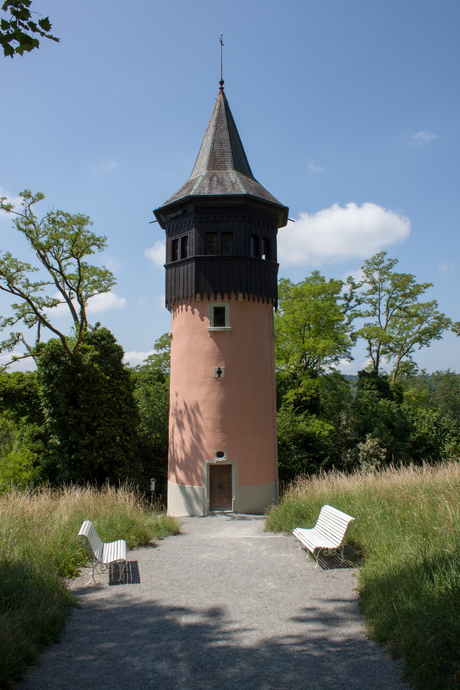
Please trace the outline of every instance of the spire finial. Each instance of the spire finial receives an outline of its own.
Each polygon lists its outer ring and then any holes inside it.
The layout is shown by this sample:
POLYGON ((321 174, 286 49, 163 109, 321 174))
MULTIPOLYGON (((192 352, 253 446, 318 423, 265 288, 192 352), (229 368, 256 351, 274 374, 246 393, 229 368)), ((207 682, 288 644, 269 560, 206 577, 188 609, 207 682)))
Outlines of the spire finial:
POLYGON ((220 37, 221 53, 221 78, 219 82, 220 86, 220 90, 222 93, 224 88, 223 71, 223 49, 224 45, 223 40, 223 35, 222 33, 220 37))

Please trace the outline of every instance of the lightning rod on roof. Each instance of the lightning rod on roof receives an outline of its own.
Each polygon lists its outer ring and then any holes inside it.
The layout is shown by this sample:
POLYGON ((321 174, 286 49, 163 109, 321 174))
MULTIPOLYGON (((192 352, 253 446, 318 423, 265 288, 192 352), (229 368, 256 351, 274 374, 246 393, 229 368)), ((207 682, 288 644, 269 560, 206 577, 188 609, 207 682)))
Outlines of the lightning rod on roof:
POLYGON ((220 85, 220 90, 223 91, 224 80, 223 79, 223 49, 224 45, 223 40, 223 35, 222 33, 220 37, 221 53, 221 78, 219 83, 220 85))

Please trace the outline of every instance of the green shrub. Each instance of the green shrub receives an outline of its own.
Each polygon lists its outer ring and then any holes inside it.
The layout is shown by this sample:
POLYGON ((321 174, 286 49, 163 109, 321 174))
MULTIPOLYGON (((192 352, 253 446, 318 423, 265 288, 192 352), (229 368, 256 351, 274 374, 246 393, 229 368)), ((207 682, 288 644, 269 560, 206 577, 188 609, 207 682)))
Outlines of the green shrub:
POLYGON ((39 478, 40 474, 40 470, 37 466, 37 455, 26 448, 21 451, 13 450, 4 457, 0 457, 0 493, 9 490, 12 486, 20 488, 26 488, 34 485, 39 478))

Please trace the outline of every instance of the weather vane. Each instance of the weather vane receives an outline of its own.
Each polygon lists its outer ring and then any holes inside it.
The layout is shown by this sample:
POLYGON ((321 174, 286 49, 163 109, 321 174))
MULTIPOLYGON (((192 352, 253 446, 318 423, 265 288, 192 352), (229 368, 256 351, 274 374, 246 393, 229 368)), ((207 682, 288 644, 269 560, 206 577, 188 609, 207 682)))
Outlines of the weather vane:
POLYGON ((223 91, 224 80, 223 79, 223 49, 224 45, 223 40, 223 35, 222 33, 220 37, 221 53, 221 78, 219 84, 220 82, 220 90, 223 91))

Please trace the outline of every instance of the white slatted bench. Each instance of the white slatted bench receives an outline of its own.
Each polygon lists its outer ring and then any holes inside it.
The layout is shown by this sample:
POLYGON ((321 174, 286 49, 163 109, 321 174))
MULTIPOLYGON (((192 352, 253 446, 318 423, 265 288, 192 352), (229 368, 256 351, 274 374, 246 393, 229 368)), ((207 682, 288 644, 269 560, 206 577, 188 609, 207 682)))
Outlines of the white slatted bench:
POLYGON ((119 579, 121 580, 125 569, 127 558, 127 546, 125 540, 120 540, 108 543, 103 543, 91 521, 85 520, 82 525, 78 535, 78 539, 85 547, 92 565, 92 575, 88 585, 91 581, 96 582, 94 578, 94 573, 99 567, 99 572, 105 572, 109 569, 110 565, 115 563, 119 564, 119 579))
POLYGON ((356 519, 328 505, 324 505, 321 510, 315 527, 311 529, 297 528, 293 530, 293 534, 303 547, 309 550, 315 558, 316 562, 315 569, 317 566, 320 552, 324 552, 324 555, 336 555, 339 550, 341 554, 341 563, 343 563, 344 540, 348 527, 356 519))

